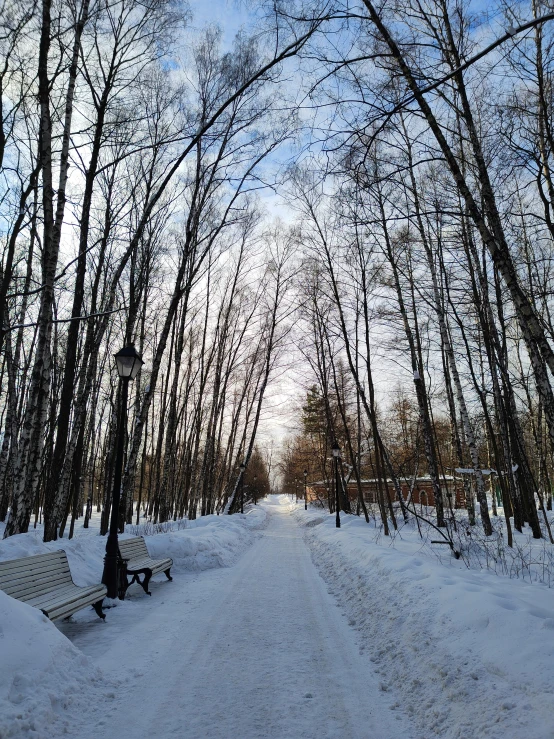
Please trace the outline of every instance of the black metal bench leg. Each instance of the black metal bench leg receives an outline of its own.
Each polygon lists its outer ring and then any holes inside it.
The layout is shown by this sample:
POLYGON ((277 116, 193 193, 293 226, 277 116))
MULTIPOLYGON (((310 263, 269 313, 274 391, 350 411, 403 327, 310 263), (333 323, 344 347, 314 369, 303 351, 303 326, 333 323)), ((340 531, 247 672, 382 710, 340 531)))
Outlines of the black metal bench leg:
POLYGON ((105 620, 105 615, 102 609, 102 607, 103 599, 92 605, 97 614, 101 619, 105 620))
POLYGON ((132 582, 132 579, 130 582, 127 576, 127 572, 126 563, 120 566, 119 571, 118 599, 125 600, 126 592, 132 582))
POLYGON ((172 581, 173 578, 172 577, 170 574, 170 568, 168 568, 168 569, 164 571, 164 573, 169 581, 172 581))
POLYGON ((144 577, 142 582, 139 581, 142 587, 146 594, 151 595, 151 593, 148 589, 148 585, 150 580, 152 576, 152 571, 150 570, 146 570, 148 571, 145 571, 144 577))
POLYGON ((125 579, 121 579, 118 590, 118 598, 121 600, 125 600, 127 590, 130 586, 135 581, 139 582, 138 577, 137 579, 129 580, 126 576, 125 579))

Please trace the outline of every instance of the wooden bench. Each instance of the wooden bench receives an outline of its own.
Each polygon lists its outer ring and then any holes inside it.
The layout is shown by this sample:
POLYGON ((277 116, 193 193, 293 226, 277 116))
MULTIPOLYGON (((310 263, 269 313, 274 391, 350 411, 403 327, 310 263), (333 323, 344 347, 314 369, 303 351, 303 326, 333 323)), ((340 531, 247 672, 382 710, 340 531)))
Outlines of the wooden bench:
POLYGON ((38 608, 52 621, 68 617, 77 611, 89 605, 93 606, 99 617, 104 619, 105 615, 102 610, 102 601, 107 592, 105 585, 100 584, 92 586, 81 587, 74 584, 69 567, 66 553, 62 549, 50 553, 0 562, 0 589, 12 597, 38 608))
POLYGON ((155 575, 163 571, 169 581, 173 580, 170 574, 170 569, 174 561, 170 558, 159 560, 154 560, 150 556, 143 537, 136 537, 131 539, 119 540, 119 550, 127 583, 125 590, 136 581, 149 596, 151 594, 148 589, 148 585, 151 578, 155 575), (143 580, 141 581, 139 575, 143 574, 143 580), (133 575, 131 579, 128 578, 129 575, 133 575))

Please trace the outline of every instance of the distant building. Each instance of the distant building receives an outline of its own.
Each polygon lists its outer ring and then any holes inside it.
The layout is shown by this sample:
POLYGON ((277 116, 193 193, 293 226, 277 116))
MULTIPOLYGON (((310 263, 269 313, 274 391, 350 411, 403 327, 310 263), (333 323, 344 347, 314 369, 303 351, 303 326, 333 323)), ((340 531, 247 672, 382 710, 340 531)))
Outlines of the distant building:
MULTIPOLYGON (((435 506, 435 501, 431 477, 420 477, 413 481, 400 480, 401 489, 404 500, 407 500, 412 484, 413 488, 411 502, 417 505, 435 506)), ((464 490, 461 481, 450 476, 441 476, 440 480, 445 506, 447 502, 448 493, 452 495, 452 504, 454 508, 466 508, 466 503, 464 490)), ((310 483, 307 488, 308 500, 314 502, 318 500, 327 501, 329 486, 333 492, 333 482, 318 481, 310 483)), ((378 503, 378 480, 374 478, 361 480, 362 491, 364 499, 367 503, 378 503)), ((347 486, 349 498, 354 504, 358 497, 358 490, 356 482, 350 481, 347 486)), ((392 501, 396 500, 396 492, 392 480, 382 481, 382 487, 385 494, 385 483, 388 488, 392 501)))

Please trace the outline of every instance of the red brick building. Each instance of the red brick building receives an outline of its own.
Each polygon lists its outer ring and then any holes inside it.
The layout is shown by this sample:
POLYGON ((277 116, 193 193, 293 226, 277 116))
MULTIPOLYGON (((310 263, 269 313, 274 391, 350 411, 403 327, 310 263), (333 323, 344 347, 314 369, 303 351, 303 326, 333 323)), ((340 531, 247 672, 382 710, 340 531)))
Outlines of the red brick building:
MULTIPOLYGON (((415 479, 415 485, 412 480, 400 480, 404 500, 407 500, 411 485, 414 485, 411 500, 415 504, 419 506, 435 506, 435 501, 432 483, 430 477, 422 477, 415 479)), ((451 476, 443 476, 441 480, 441 490, 443 494, 444 504, 447 505, 449 493, 452 497, 452 504, 454 508, 465 508, 466 503, 464 491, 460 481, 455 479, 451 476)), ((333 482, 328 482, 319 481, 308 484, 308 500, 314 502, 318 500, 327 501, 329 486, 333 492, 333 482)), ((378 479, 367 479, 361 481, 364 500, 368 503, 378 503, 378 479)), ((350 500, 354 503, 358 498, 358 491, 356 482, 349 481, 347 488, 350 500)), ((392 500, 396 500, 396 493, 392 480, 388 479, 386 483, 392 500)), ((383 492, 386 486, 382 481, 383 492)))

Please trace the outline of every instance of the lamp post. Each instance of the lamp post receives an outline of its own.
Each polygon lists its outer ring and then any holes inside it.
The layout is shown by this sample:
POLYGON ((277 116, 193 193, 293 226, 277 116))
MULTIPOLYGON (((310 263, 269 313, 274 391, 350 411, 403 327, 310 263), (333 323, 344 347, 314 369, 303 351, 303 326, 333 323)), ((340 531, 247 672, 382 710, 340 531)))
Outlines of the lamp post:
POLYGON ((339 487, 339 483, 338 460, 340 456, 340 447, 335 439, 332 446, 332 452, 334 463, 335 485, 335 496, 336 518, 336 527, 340 528, 341 524, 340 519, 340 508, 339 487))
POLYGON ((298 480, 296 476, 295 478, 295 501, 296 503, 298 499, 297 492, 297 486, 298 480))
POLYGON ((303 473, 304 475, 304 493, 305 509, 307 512, 307 479, 308 471, 305 469, 303 473))
POLYGON ((257 486, 257 474, 254 474, 254 486, 253 495, 254 503, 256 506, 257 502, 258 493, 257 486))
POLYGON ((120 405, 117 424, 116 445, 116 456, 112 497, 112 504, 110 526, 106 546, 102 583, 106 585, 108 598, 116 599, 118 592, 118 524, 125 436, 127 417, 128 387, 130 380, 134 380, 143 364, 142 359, 132 344, 115 354, 117 370, 120 380, 120 405))
POLYGON ((241 482, 241 514, 245 513, 244 512, 244 477, 246 466, 244 462, 241 462, 240 466, 241 482))
POLYGON ((453 505, 452 500, 453 496, 451 491, 447 489, 446 494, 447 497, 451 520, 453 525, 454 531, 457 531, 457 526, 456 519, 454 513, 453 505))

